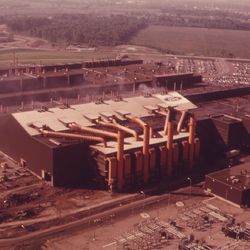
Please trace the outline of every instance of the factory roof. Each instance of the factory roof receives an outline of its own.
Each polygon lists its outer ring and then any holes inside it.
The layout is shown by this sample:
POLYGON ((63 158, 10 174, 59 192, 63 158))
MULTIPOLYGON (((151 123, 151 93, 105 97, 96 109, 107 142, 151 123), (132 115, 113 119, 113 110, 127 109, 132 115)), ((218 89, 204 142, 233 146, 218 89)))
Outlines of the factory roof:
POLYGON ((223 118, 225 122, 225 116, 227 116, 227 118, 231 117, 231 121, 236 121, 240 119, 250 119, 250 95, 244 95, 246 96, 238 97, 234 97, 226 98, 222 100, 216 100, 207 102, 199 103, 199 108, 195 109, 194 112, 195 116, 197 120, 201 120, 213 117, 214 119, 223 118))
POLYGON ((32 124, 39 128, 45 125, 55 131, 63 131, 68 129, 63 125, 65 124, 75 122, 82 126, 91 126, 95 125, 90 121, 96 119, 101 116, 107 117, 108 116, 116 116, 121 118, 125 114, 130 114, 134 116, 143 117, 149 116, 149 111, 148 107, 154 108, 155 107, 160 107, 162 108, 170 106, 180 110, 187 110, 196 108, 197 107, 177 92, 169 92, 168 94, 160 95, 154 95, 146 97, 142 96, 127 98, 117 101, 113 100, 97 103, 88 103, 71 106, 67 108, 62 108, 58 107, 47 110, 43 110, 37 111, 38 110, 11 114, 16 120, 31 136, 39 134, 38 131, 30 126, 32 124))
POLYGON ((215 172, 207 175, 206 177, 224 183, 224 184, 234 188, 242 191, 243 190, 250 189, 250 162, 233 167, 218 171, 215 172))

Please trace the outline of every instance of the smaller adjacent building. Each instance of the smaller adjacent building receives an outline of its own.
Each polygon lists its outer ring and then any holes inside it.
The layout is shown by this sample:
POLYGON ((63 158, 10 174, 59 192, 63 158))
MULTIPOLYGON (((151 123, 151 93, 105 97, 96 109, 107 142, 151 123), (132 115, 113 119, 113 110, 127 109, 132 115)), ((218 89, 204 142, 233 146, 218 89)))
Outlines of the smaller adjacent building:
POLYGON ((206 175, 205 182, 205 190, 213 194, 222 198, 238 205, 242 207, 250 207, 250 163, 246 163, 235 167, 229 168, 222 170, 206 175))

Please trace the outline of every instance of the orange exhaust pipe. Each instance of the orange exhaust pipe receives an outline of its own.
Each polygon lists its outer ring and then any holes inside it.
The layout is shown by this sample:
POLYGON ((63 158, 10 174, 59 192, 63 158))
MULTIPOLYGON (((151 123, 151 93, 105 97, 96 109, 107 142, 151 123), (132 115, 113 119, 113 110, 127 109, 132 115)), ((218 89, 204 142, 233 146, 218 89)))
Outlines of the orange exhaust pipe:
POLYGON ((112 138, 118 139, 117 138, 117 134, 115 133, 105 131, 89 127, 84 127, 79 125, 75 123, 72 123, 68 125, 69 128, 73 130, 85 132, 98 135, 101 136, 112 138))
POLYGON ((118 177, 117 175, 118 181, 118 190, 122 190, 123 189, 124 181, 124 176, 123 172, 124 168, 124 132, 120 130, 118 132, 118 148, 117 153, 118 171, 118 177))
POLYGON ((123 160, 124 152, 124 131, 123 131, 119 129, 117 134, 115 133, 105 131, 93 128, 80 126, 80 125, 73 123, 74 124, 69 124, 69 128, 76 130, 82 131, 95 134, 106 137, 113 138, 117 140, 117 160, 118 168, 117 177, 118 181, 117 186, 118 190, 122 190, 123 186, 123 180, 124 158, 123 160))
POLYGON ((108 184, 110 188, 111 193, 113 193, 114 181, 114 180, 117 176, 117 159, 114 157, 110 157, 112 158, 107 158, 108 164, 108 184))
POLYGON ((156 113, 166 117, 164 128, 164 135, 167 135, 168 131, 168 125, 171 120, 172 120, 172 116, 173 112, 171 112, 175 109, 172 107, 168 107, 167 111, 155 111, 156 113))
POLYGON ((164 135, 167 135, 168 124, 170 120, 170 110, 167 111, 169 112, 163 111, 155 111, 155 113, 159 114, 166 117, 164 128, 164 135))
POLYGON ((149 151, 150 135, 150 130, 148 125, 145 125, 144 128, 144 133, 143 131, 144 136, 143 143, 143 147, 144 163, 144 182, 147 183, 149 179, 149 151))
POLYGON ((124 131, 125 133, 133 135, 136 141, 140 140, 139 139, 138 133, 135 131, 127 127, 123 126, 119 124, 115 121, 115 123, 101 121, 97 121, 98 124, 111 128, 112 128, 124 131))
POLYGON ((182 111, 180 119, 177 126, 177 132, 180 133, 183 126, 184 120, 186 115, 186 111, 182 111))
POLYGON ((173 165, 173 141, 174 129, 174 125, 172 121, 173 117, 173 109, 172 107, 168 107, 168 111, 156 111, 157 113, 166 117, 164 129, 164 134, 167 135, 166 147, 167 169, 168 176, 170 176, 172 175, 173 165))
POLYGON ((196 122, 194 118, 194 117, 191 116, 190 118, 189 125, 189 167, 192 168, 194 164, 194 143, 196 127, 196 122))
POLYGON ((147 183, 149 179, 149 152, 150 134, 150 129, 149 125, 140 119, 141 118, 131 116, 127 116, 125 117, 137 124, 141 127, 143 128, 143 159, 144 157, 143 165, 143 169, 144 183, 147 183))
POLYGON ((42 135, 49 137, 65 138, 74 139, 81 139, 87 141, 89 141, 100 142, 104 144, 104 147, 107 147, 107 143, 105 139, 101 137, 89 136, 76 134, 68 133, 57 132, 45 130, 41 129, 40 131, 42 135))
POLYGON ((174 125, 172 121, 171 120, 168 124, 168 128, 167 143, 167 170, 168 176, 170 176, 172 175, 173 167, 173 139, 174 129, 174 125))

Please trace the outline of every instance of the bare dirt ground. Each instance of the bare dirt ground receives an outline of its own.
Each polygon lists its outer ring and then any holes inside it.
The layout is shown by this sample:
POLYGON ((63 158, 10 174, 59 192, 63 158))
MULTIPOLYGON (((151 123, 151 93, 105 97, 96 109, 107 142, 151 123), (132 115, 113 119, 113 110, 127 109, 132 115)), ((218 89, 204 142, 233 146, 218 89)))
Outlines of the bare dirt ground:
MULTIPOLYGON (((93 228, 87 231, 85 230, 71 235, 67 235, 50 240, 42 245, 42 249, 49 250, 80 249, 97 250, 104 249, 108 250, 115 249, 158 249, 177 250, 180 239, 175 238, 171 239, 159 246, 150 246, 150 241, 155 240, 154 235, 151 239, 145 232, 142 239, 138 240, 136 248, 126 248, 127 246, 118 242, 121 240, 130 237, 138 230, 138 225, 142 225, 145 224, 153 226, 154 224, 154 218, 158 218, 159 221, 166 222, 175 221, 180 229, 180 232, 187 237, 192 234, 198 240, 203 241, 213 249, 221 249, 227 245, 233 245, 235 249, 249 249, 249 243, 243 241, 239 241, 225 237, 221 230, 222 222, 215 219, 211 225, 201 229, 195 226, 198 221, 198 217, 184 221, 184 215, 191 213, 194 215, 194 210, 211 205, 218 208, 220 212, 226 215, 233 215, 238 222, 250 222, 250 212, 227 204, 227 203, 216 198, 205 198, 196 194, 200 193, 199 189, 193 187, 190 195, 190 189, 188 188, 181 189, 170 195, 170 200, 167 202, 159 204, 155 204, 154 207, 148 208, 145 207, 138 211, 130 210, 130 215, 125 218, 116 220, 112 219, 93 228), (185 194, 191 197, 187 200, 185 200, 183 209, 178 208, 175 202, 179 199, 180 201, 185 194), (142 218, 143 213, 149 215, 148 219, 142 218), (148 248, 144 248, 141 246, 148 242, 148 248), (149 219, 153 219, 151 223, 149 219)), ((133 240, 126 240, 130 244, 133 240)), ((232 248, 223 248, 227 250, 232 248)))
POLYGON ((0 238, 5 238, 18 236, 25 234, 27 230, 20 230, 21 227, 28 227, 31 225, 35 225, 37 230, 44 228, 49 227, 53 220, 63 222, 66 215, 79 211, 87 206, 91 206, 119 197, 119 195, 111 197, 111 194, 105 191, 99 190, 80 189, 58 188, 53 188, 50 184, 40 180, 28 171, 28 169, 20 167, 14 162, 1 153, 0 154, 0 238))

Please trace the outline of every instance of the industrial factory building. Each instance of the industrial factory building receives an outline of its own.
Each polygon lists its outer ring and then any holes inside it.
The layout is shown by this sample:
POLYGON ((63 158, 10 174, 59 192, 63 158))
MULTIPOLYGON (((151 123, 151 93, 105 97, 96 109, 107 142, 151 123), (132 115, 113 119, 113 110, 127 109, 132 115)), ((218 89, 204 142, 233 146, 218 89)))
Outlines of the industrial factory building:
POLYGON ((209 192, 214 194, 224 199, 243 207, 250 207, 250 164, 248 163, 242 165, 226 169, 209 174, 206 176, 205 185, 205 189, 209 192))
POLYGON ((196 129, 196 122, 189 110, 193 110, 197 107, 177 92, 170 92, 163 94, 140 96, 122 99, 118 98, 108 101, 101 100, 97 102, 47 109, 42 109, 24 112, 2 115, 0 122, 0 149, 22 165, 27 167, 37 175, 51 182, 55 186, 66 186, 103 183, 107 188, 121 190, 142 185, 162 179, 182 174, 191 170, 194 166, 199 157, 200 142, 195 133, 196 129))
POLYGON ((172 67, 159 63, 145 63, 141 60, 108 60, 106 61, 97 61, 71 64, 53 65, 43 65, 22 67, 20 66, 13 68, 0 68, 0 105, 20 105, 23 103, 30 103, 33 101, 50 101, 51 99, 66 98, 79 98, 87 93, 92 99, 92 95, 104 95, 112 92, 137 91, 145 92, 148 88, 157 87, 163 87, 172 90, 186 89, 197 83, 203 82, 201 75, 196 75, 192 73, 185 73, 177 74, 172 67))
POLYGON ((28 168, 38 176, 51 182, 53 186, 100 185, 110 189, 121 190, 137 187, 156 182, 169 182, 175 178, 188 174, 201 162, 203 169, 197 169, 196 174, 212 170, 214 163, 228 152, 235 149, 250 152, 250 90, 248 86, 224 89, 213 87, 200 86, 201 76, 190 73, 176 74, 172 67, 159 63, 145 63, 139 60, 109 60, 74 64, 22 67, 0 70, 1 77, 0 82, 0 149, 23 166, 28 168), (25 111, 21 103, 32 103, 33 99, 47 101, 38 107, 30 105, 30 111, 25 111), (9 113, 7 107, 8 103, 18 105, 19 112, 9 113), (122 98, 121 93, 127 93, 130 97, 122 98), (63 100, 72 98, 74 104, 63 100), (148 91, 149 87, 158 91, 148 91), (89 97, 82 101, 81 96, 89 97))

